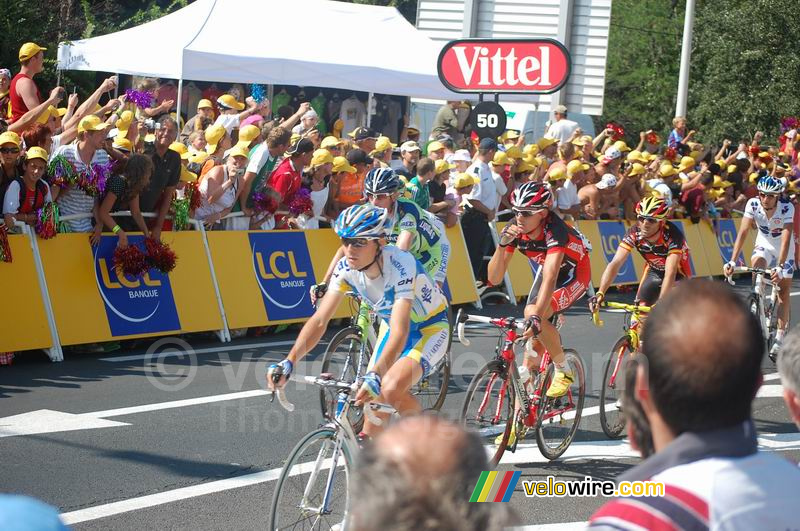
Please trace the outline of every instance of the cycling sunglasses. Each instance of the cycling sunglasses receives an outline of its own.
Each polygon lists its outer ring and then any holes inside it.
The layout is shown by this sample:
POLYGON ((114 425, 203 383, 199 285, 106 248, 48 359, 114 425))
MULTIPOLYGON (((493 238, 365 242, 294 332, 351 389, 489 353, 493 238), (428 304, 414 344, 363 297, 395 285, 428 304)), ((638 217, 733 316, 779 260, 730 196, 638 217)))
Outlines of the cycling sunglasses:
POLYGON ((520 216, 524 218, 529 218, 542 211, 543 209, 536 210, 534 211, 528 210, 512 209, 513 214, 516 216, 520 216))
POLYGON ((653 217, 643 216, 637 216, 637 217, 639 221, 644 223, 645 222, 654 223, 658 221, 658 219, 653 217))
POLYGON ((371 200, 378 200, 388 198, 389 198, 393 195, 390 193, 378 193, 376 194, 366 193, 367 198, 371 200))
POLYGON ((343 246, 350 247, 360 248, 365 247, 368 243, 370 239, 364 238, 342 238, 342 242, 343 246))
POLYGON ((772 197, 778 197, 778 194, 774 194, 762 192, 759 192, 758 195, 763 198, 772 197))
POLYGON ((0 153, 5 154, 16 154, 20 152, 20 148, 16 147, 13 147, 9 148, 0 148, 0 153))

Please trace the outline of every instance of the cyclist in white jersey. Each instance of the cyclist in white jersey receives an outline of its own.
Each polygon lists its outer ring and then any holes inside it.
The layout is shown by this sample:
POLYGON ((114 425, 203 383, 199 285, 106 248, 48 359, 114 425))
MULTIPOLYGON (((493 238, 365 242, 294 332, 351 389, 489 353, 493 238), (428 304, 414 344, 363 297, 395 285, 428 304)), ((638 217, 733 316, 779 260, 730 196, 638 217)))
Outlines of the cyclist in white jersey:
MULTIPOLYGON (((771 269, 771 279, 779 285, 780 291, 778 295, 780 306, 778 317, 778 329, 776 333, 776 340, 771 353, 777 353, 789 324, 790 314, 790 306, 787 302, 795 266, 794 257, 793 225, 794 207, 791 203, 780 197, 785 188, 785 180, 771 176, 763 176, 757 183, 758 197, 750 199, 746 204, 743 218, 732 253, 733 259, 737 257, 751 228, 758 230, 751 259, 751 266, 755 268, 771 269)), ((730 275, 736 264, 730 260, 724 267, 725 274, 730 275)))
MULTIPOLYGON (((352 206, 342 212, 336 220, 335 231, 341 237, 345 255, 335 266, 328 295, 323 298, 314 314, 304 326, 286 359, 268 369, 267 382, 270 389, 283 388, 296 363, 318 344, 346 292, 354 291, 379 315, 384 324, 364 379, 355 399, 361 403, 374 399, 390 404, 402 415, 421 412, 421 405, 409 391, 446 353, 449 337, 449 323, 447 319, 447 300, 418 260, 411 254, 391 245, 386 245, 388 213, 385 209, 366 204, 352 206)), ((363 433, 371 437, 377 433, 379 427, 367 422, 363 433)))

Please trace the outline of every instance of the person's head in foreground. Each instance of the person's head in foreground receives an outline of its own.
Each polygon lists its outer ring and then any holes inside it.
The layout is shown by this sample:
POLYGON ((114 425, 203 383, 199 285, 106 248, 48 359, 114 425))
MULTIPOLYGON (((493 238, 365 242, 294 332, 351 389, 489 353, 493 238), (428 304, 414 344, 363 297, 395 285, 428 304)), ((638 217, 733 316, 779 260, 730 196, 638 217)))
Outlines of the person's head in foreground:
POLYGON ((787 335, 777 360, 777 365, 783 389, 783 397, 791 417, 797 426, 800 427, 800 331, 796 328, 787 335))

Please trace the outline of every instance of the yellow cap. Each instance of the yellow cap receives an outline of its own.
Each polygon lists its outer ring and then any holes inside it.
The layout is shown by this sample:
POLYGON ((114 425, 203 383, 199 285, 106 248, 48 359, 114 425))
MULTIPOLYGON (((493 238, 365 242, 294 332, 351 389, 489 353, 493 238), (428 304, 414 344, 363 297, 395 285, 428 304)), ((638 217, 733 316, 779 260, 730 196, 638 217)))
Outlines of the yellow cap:
POLYGON ((507 148, 505 152, 507 157, 510 159, 520 159, 522 156, 522 152, 519 147, 515 146, 512 146, 507 148))
POLYGON ((235 157, 240 156, 245 158, 249 158, 249 151, 240 145, 236 145, 227 152, 227 157, 235 157))
POLYGON ((196 164, 202 164, 209 158, 209 154, 205 151, 197 151, 190 154, 188 161, 191 164, 195 163, 196 164))
POLYGON ((31 160, 35 158, 38 158, 46 162, 50 159, 49 158, 47 151, 40 147, 39 146, 29 147, 26 153, 26 160, 31 160))
POLYGON ((737 170, 737 166, 733 164, 732 165, 728 165, 726 169, 727 173, 733 173, 737 170))
POLYGON ((290 138, 290 141, 289 145, 291 146, 297 143, 302 137, 301 135, 297 133, 293 133, 290 138))
POLYGON ((196 173, 190 172, 185 166, 181 165, 180 176, 180 180, 186 182, 193 182, 197 181, 198 177, 196 173))
POLYGON ((479 180, 471 174, 467 173, 459 173, 454 180, 454 188, 459 189, 467 187, 476 184, 479 180))
POLYGON ((497 166, 509 164, 508 158, 505 152, 497 151, 495 154, 491 163, 492 164, 497 166))
POLYGON ((248 124, 240 129, 238 137, 238 143, 248 143, 248 144, 254 140, 260 135, 260 131, 258 127, 252 124, 248 124))
POLYGON ((536 155, 540 152, 539 147, 537 144, 527 144, 523 149, 523 154, 528 155, 536 155))
POLYGON ((637 176, 642 175, 646 173, 646 171, 645 167, 641 164, 637 162, 633 163, 631 169, 629 173, 629 176, 637 176))
POLYGON ((616 147, 619 151, 625 153, 623 152, 631 151, 631 148, 627 145, 625 141, 619 140, 614 143, 614 147, 616 147))
POLYGON ((189 156, 188 150, 187 146, 180 142, 173 142, 169 147, 169 149, 176 152, 181 155, 181 159, 188 160, 189 156))
POLYGON ((197 108, 198 110, 207 108, 209 109, 213 109, 213 105, 211 101, 207 99, 202 99, 197 103, 197 108))
POLYGON ((57 108, 58 115, 61 117, 65 116, 67 112, 67 109, 65 108, 57 108))
POLYGON ((438 151, 444 149, 444 145, 441 142, 437 141, 433 141, 428 144, 427 149, 427 153, 432 153, 430 152, 438 151))
POLYGON ((129 110, 126 110, 121 113, 119 118, 116 123, 116 127, 118 128, 121 133, 126 134, 129 129, 134 117, 133 112, 129 110))
POLYGON ((689 153, 689 157, 690 157, 696 161, 694 162, 698 162, 701 157, 703 153, 702 151, 693 150, 689 153))
POLYGON ((540 152, 549 146, 554 144, 557 143, 557 140, 552 138, 545 137, 538 139, 536 145, 537 145, 540 152))
POLYGON ((665 163, 660 166, 659 170, 659 174, 663 177, 675 176, 679 172, 669 163, 665 163))
POLYGON ((550 170, 547 176, 547 181, 555 181, 559 180, 566 179, 566 170, 563 165, 559 165, 550 170))
POLYGON ((314 150, 312 157, 310 165, 313 167, 319 166, 330 163, 333 163, 334 159, 331 153, 326 149, 320 149, 314 150))
POLYGON ((587 135, 583 135, 573 140, 572 143, 577 146, 581 147, 585 146, 585 145, 593 142, 593 140, 591 136, 587 135))
POLYGON ((58 114, 58 110, 54 106, 50 105, 48 108, 43 111, 37 119, 37 123, 42 124, 46 124, 51 116, 58 114))
POLYGON ((126 138, 121 136, 117 136, 113 142, 112 147, 119 150, 123 150, 128 152, 132 152, 132 144, 130 140, 126 138))
POLYGON ((377 139, 375 148, 371 154, 382 153, 388 150, 395 148, 398 144, 393 144, 387 136, 381 136, 377 139))
POLYGON ((514 167, 514 173, 516 174, 528 172, 532 171, 536 169, 537 165, 527 162, 525 159, 521 159, 514 167))
POLYGON ((455 169, 456 166, 447 162, 446 160, 440 159, 435 162, 435 168, 434 173, 438 175, 443 172, 455 169))
MULTIPOLYGON (((343 141, 340 139, 333 136, 326 136, 321 142, 320 147, 326 149, 333 147, 337 147, 342 145, 343 141)), ((377 148, 377 143, 376 146, 377 148)))
POLYGON ((19 61, 23 62, 28 60, 37 54, 41 51, 47 50, 47 48, 40 47, 40 46, 32 42, 27 42, 20 47, 19 54, 19 61))
POLYGON ((681 158, 679 166, 678 171, 682 172, 689 168, 693 168, 696 164, 696 162, 694 158, 690 156, 685 156, 681 158))
POLYGON ((336 173, 343 172, 352 173, 356 172, 356 168, 349 164, 346 158, 342 156, 334 157, 332 172, 336 173))
POLYGON ((244 104, 237 101, 235 97, 229 94, 224 94, 217 99, 217 103, 221 106, 239 111, 244 110, 245 106, 244 104))
POLYGON ((226 130, 223 126, 214 124, 208 127, 205 131, 205 138, 207 143, 206 150, 209 154, 213 154, 217 149, 218 144, 227 134, 226 130))
POLYGON ((646 163, 647 159, 643 156, 641 152, 637 150, 631 150, 626 159, 629 162, 633 162, 646 163))
POLYGON ((501 135, 501 139, 502 141, 518 139, 520 137, 520 133, 516 130, 511 129, 506 131, 501 135))
POLYGON ((526 155, 523 157, 523 161, 535 167, 541 166, 545 160, 543 156, 539 155, 526 155))
POLYGON ((78 127, 78 132, 95 131, 101 131, 106 129, 110 125, 102 120, 98 116, 94 115, 89 115, 80 120, 78 127))
POLYGON ((571 160, 567 165, 567 178, 573 177, 573 176, 580 171, 587 171, 590 167, 589 163, 585 163, 580 160, 571 160))

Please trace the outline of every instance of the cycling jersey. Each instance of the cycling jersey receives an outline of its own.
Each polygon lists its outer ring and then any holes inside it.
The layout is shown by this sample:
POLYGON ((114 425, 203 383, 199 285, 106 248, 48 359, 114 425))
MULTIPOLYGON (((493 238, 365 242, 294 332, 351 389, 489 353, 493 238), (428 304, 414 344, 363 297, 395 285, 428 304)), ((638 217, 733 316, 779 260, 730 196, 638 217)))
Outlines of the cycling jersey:
POLYGON ((506 247, 506 253, 513 253, 516 248, 532 262, 540 266, 544 264, 547 255, 552 253, 563 252, 563 258, 559 274, 559 280, 567 279, 588 254, 588 248, 582 235, 575 229, 566 224, 561 218, 551 212, 545 221, 542 235, 542 239, 535 240, 526 234, 520 235, 506 247))
POLYGON ((349 267, 346 258, 342 258, 335 266, 329 289, 343 293, 354 290, 385 322, 390 320, 392 309, 396 301, 402 299, 412 300, 411 319, 412 326, 421 324, 440 314, 446 315, 447 302, 444 295, 438 289, 419 261, 410 253, 388 244, 384 247, 380 258, 382 274, 378 279, 368 279, 364 273, 349 267))
POLYGON ((775 211, 771 217, 768 216, 761 203, 758 198, 753 198, 747 201, 744 214, 744 218, 748 218, 753 220, 758 230, 757 243, 759 239, 779 248, 783 227, 789 223, 793 223, 794 207, 790 202, 782 199, 778 201, 775 211))
POLYGON ((646 262, 649 270, 659 273, 663 276, 667 257, 673 254, 681 254, 677 275, 687 278, 691 276, 691 268, 688 247, 684 235, 676 225, 668 220, 654 242, 646 239, 638 224, 633 225, 620 243, 620 247, 628 251, 637 250, 646 262))
POLYGON ((429 275, 439 281, 445 280, 448 253, 443 252, 443 244, 449 252, 449 244, 444 236, 444 228, 433 215, 425 211, 412 201, 400 197, 395 204, 394 222, 388 240, 390 244, 396 244, 401 232, 406 231, 413 233, 412 243, 408 251, 420 261, 429 275))

